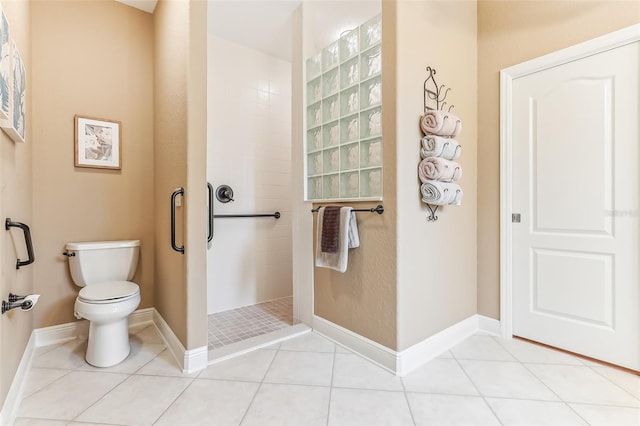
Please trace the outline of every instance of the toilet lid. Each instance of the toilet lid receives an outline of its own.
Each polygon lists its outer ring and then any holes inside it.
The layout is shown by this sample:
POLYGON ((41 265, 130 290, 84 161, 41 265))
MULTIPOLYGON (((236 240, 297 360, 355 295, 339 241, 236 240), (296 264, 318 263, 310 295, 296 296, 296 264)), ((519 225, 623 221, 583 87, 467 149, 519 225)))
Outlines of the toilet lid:
POLYGON ((108 282, 88 285, 82 288, 79 293, 79 298, 89 301, 101 301, 119 299, 131 296, 139 292, 139 288, 137 284, 127 281, 114 281, 108 282))

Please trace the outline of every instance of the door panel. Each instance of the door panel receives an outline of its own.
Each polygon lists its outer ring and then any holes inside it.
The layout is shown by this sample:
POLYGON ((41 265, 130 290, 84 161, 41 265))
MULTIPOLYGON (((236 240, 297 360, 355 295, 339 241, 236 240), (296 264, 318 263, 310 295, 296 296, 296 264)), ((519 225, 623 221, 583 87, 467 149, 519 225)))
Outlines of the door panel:
POLYGON ((640 276, 639 272, 640 246, 639 176, 640 162, 639 138, 640 58, 640 43, 636 42, 518 78, 513 80, 512 117, 513 165, 513 212, 521 213, 521 223, 513 225, 513 331, 516 335, 640 371, 640 276))
POLYGON ((571 78, 560 82, 549 91, 531 99, 530 112, 530 127, 533 132, 531 136, 534 163, 532 181, 533 186, 535 231, 556 232, 610 234, 611 219, 602 216, 602 210, 612 208, 611 167, 612 149, 611 138, 612 104, 611 77, 595 79, 571 78))

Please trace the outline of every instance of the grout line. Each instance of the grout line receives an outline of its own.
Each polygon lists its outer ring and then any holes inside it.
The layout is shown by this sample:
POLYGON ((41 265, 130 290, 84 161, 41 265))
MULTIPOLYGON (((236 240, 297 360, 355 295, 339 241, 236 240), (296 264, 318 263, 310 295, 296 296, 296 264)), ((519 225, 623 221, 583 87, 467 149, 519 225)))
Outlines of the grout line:
POLYGON ((261 389, 264 383, 264 379, 265 379, 276 358, 279 351, 277 348, 276 351, 272 359, 264 373, 262 379, 257 387, 255 392, 244 413, 239 423, 241 425, 244 421, 244 420, 250 409, 257 395, 261 389))
POLYGON ((152 423, 152 425, 156 424, 164 415, 176 402, 195 382, 195 378, 191 378, 191 382, 177 395, 174 399, 156 418, 152 423))
POLYGON ((107 391, 95 401, 88 406, 74 417, 71 421, 74 421, 83 414, 101 401, 110 393, 119 387, 125 382, 131 378, 133 376, 129 375, 128 376, 113 387, 107 391))
POLYGON ((463 373, 474 387, 486 405, 492 413, 498 422, 502 425, 504 424, 491 405, 487 400, 485 395, 481 392, 479 388, 464 368, 460 361, 456 356, 452 349, 450 352, 454 361, 462 371, 463 373))
MULTIPOLYGON (((640 398, 637 396, 633 394, 626 389, 619 385, 611 379, 608 377, 600 373, 597 369, 592 366, 586 366, 595 373, 623 391, 632 396, 635 400, 640 400, 640 398)), ((640 377, 638 376, 633 375, 630 373, 626 373, 633 377, 638 377, 639 383, 640 381, 640 377)), ((621 370, 617 370, 615 371, 619 371, 621 370)))
MULTIPOLYGON (((522 366, 551 392, 568 408, 573 412, 582 420, 587 424, 591 424, 587 420, 582 417, 572 406, 559 395, 549 386, 532 371, 525 363, 521 363, 522 366)), ((579 366, 575 366, 579 368, 584 368, 579 366)))
POLYGON ((326 425, 328 426, 330 417, 331 407, 331 402, 334 385, 335 368, 337 353, 337 346, 334 342, 333 347, 333 354, 332 369, 330 382, 329 387, 329 394, 327 410, 326 425))
POLYGON ((417 424, 414 416, 405 386, 404 381, 402 377, 400 377, 400 382, 402 387, 402 391, 404 395, 408 406, 412 421, 414 426, 417 424))

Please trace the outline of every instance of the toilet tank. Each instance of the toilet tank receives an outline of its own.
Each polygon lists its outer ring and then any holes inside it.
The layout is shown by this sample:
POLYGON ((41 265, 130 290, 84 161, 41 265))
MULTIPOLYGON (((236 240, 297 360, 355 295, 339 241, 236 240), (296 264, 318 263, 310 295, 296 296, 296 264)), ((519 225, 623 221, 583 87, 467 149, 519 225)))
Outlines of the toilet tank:
POLYGON ((66 247, 72 279, 76 285, 82 287, 96 283, 111 281, 128 281, 132 279, 135 273, 138 261, 140 244, 140 240, 124 240, 122 241, 108 241, 67 243, 66 247))

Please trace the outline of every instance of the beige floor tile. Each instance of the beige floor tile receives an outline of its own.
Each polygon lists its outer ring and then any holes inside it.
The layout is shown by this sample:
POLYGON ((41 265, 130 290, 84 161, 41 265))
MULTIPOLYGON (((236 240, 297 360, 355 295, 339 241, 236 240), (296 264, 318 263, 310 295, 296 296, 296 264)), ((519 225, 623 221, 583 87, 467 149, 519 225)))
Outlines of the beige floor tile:
POLYGON ((132 375, 100 400, 73 420, 83 422, 100 422, 135 426, 150 425, 154 423, 173 402, 186 388, 193 379, 153 376, 132 375))
POLYGON ((416 425, 427 425, 450 426, 457 425, 461 426, 474 425, 500 425, 500 423, 482 398, 473 396, 437 395, 414 393, 408 393, 407 396, 415 421, 416 425))
POLYGON ((303 425, 310 426, 327 424, 327 418, 330 389, 323 387, 291 385, 263 384, 256 395, 242 423, 243 426, 289 425, 294 426, 303 425))
POLYGON ((195 426, 200 425, 239 425, 259 386, 259 383, 236 382, 199 379, 193 382, 170 406, 155 424, 168 426, 183 425, 195 426))
POLYGON ((125 374, 73 371, 24 399, 21 404, 18 413, 19 417, 65 420, 72 420, 127 378, 125 374))

